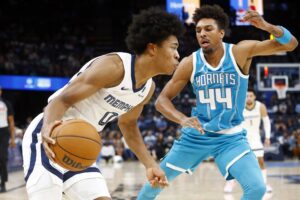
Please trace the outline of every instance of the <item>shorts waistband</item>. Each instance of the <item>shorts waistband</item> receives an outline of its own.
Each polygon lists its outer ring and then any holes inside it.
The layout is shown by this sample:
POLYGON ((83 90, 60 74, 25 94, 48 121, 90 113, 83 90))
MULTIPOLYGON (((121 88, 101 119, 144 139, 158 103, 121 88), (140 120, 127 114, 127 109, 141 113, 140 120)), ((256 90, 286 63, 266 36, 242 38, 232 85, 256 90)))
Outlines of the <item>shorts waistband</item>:
POLYGON ((244 130, 242 126, 243 125, 239 125, 228 129, 224 129, 219 131, 209 131, 209 132, 221 134, 233 134, 241 132, 244 130))

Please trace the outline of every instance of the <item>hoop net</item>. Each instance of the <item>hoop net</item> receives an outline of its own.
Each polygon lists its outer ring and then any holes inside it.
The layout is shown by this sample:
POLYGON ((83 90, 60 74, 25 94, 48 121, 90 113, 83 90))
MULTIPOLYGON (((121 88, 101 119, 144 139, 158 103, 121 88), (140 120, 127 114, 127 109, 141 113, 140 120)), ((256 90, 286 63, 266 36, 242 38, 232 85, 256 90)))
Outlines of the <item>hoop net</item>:
POLYGON ((285 99, 286 97, 286 93, 288 88, 287 85, 281 85, 281 84, 279 85, 275 84, 274 87, 277 93, 278 99, 285 99))

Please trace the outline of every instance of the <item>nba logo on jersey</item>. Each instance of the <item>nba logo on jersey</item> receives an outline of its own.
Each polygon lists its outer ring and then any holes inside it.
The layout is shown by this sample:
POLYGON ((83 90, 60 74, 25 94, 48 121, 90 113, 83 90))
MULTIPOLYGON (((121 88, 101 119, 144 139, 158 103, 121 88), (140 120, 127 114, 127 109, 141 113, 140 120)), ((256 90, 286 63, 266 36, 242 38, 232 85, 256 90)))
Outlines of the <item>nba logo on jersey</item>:
POLYGON ((198 117, 205 130, 210 131, 217 132, 221 130, 231 128, 240 124, 243 119, 243 111, 245 104, 247 87, 248 85, 248 77, 241 72, 232 54, 232 45, 223 42, 224 54, 217 67, 213 67, 207 62, 201 49, 193 53, 193 72, 191 77, 191 81, 197 100, 197 104, 195 108, 193 108, 192 115, 198 117))

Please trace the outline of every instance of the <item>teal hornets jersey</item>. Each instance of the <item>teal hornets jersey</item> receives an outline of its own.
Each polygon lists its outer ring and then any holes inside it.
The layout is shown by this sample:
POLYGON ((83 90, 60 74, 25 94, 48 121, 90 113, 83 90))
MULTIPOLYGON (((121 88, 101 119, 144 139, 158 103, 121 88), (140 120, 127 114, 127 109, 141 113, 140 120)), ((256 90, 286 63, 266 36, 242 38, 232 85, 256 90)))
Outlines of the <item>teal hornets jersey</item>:
POLYGON ((224 54, 217 67, 213 67, 207 62, 201 49, 193 53, 193 72, 190 80, 192 84, 193 90, 196 96, 196 106, 192 110, 192 115, 198 118, 201 123, 204 130, 208 131, 217 132, 226 129, 232 128, 238 125, 240 125, 243 120, 243 111, 245 106, 246 96, 248 85, 248 75, 242 74, 234 58, 232 51, 232 44, 223 43, 224 54))

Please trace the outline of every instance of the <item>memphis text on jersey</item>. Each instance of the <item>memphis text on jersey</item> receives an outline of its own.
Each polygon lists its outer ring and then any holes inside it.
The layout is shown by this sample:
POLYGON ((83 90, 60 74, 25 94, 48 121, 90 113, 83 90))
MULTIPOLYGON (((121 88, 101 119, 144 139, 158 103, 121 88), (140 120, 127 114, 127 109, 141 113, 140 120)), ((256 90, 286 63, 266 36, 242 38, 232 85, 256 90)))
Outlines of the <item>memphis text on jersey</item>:
POLYGON ((120 110, 122 110, 126 112, 133 108, 134 107, 118 99, 110 94, 108 95, 103 99, 107 102, 107 103, 116 108, 120 110))

